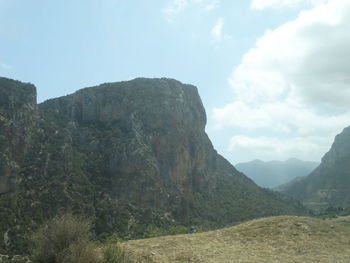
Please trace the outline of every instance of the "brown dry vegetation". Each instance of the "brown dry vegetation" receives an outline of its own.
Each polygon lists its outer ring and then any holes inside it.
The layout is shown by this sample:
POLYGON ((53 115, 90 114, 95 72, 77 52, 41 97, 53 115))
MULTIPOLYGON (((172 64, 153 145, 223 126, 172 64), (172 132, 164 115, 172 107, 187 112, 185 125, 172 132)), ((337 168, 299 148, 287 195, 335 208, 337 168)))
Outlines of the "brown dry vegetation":
POLYGON ((312 263, 350 263, 350 228, 335 221, 327 221, 313 218, 289 216, 280 216, 254 220, 235 226, 219 230, 202 233, 162 237, 130 241, 123 244, 124 248, 131 253, 141 256, 145 256, 152 259, 152 262, 213 262, 218 263, 223 262, 246 263, 312 263))
POLYGON ((350 227, 350 216, 339 216, 339 217, 332 219, 332 221, 342 225, 350 227))

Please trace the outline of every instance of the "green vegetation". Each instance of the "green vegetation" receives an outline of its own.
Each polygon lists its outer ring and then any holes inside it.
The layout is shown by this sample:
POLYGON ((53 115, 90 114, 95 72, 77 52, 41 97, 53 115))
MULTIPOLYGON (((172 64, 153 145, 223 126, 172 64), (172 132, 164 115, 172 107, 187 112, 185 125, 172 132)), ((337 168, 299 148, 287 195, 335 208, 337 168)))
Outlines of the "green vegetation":
POLYGON ((0 255, 0 262, 3 263, 29 263, 31 262, 28 257, 24 257, 17 255, 16 255, 12 257, 10 257, 6 255, 0 255))
POLYGON ((99 263, 123 263, 130 263, 134 262, 133 260, 129 258, 125 251, 118 245, 109 245, 104 248, 103 249, 103 258, 99 263))
MULTIPOLYGON (((43 224, 32 236, 33 246, 31 258, 33 263, 134 263, 151 262, 151 260, 144 257, 139 257, 131 256, 120 244, 120 239, 113 235, 103 244, 99 244, 99 249, 92 240, 91 226, 91 220, 81 216, 76 216, 69 212, 64 214, 57 216, 43 224)), ((25 262, 22 260, 17 260, 13 259, 8 262, 25 262)))
POLYGON ((102 247, 102 259, 99 260, 98 263, 152 263, 154 262, 150 257, 146 256, 136 256, 127 251, 118 243, 110 243, 102 247))

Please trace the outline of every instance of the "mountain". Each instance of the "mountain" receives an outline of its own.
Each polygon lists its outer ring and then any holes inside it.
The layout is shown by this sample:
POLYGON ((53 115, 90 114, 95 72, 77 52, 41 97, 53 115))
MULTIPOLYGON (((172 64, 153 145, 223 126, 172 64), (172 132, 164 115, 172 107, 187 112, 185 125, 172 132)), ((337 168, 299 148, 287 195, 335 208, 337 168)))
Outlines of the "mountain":
POLYGON ((301 200, 307 206, 314 209, 325 208, 329 206, 346 208, 350 206, 350 127, 346 127, 340 134, 336 136, 331 148, 323 157, 320 165, 308 176, 293 183, 293 182, 283 187, 282 192, 301 200))
POLYGON ((296 177, 290 181, 284 184, 280 185, 276 187, 274 187, 274 190, 281 192, 285 191, 285 189, 287 189, 292 185, 300 181, 301 181, 307 177, 308 176, 299 176, 297 177, 296 177))
POLYGON ((248 219, 270 215, 306 213, 301 204, 276 192, 260 188, 215 151, 205 131, 206 115, 196 87, 170 79, 149 79, 141 78, 126 82, 110 83, 77 91, 73 94, 37 104, 35 86, 0 77, 0 138, 1 142, 0 183, 0 235, 5 237, 0 243, 0 251, 24 251, 27 246, 27 234, 46 219, 66 210, 82 213, 94 218, 94 229, 97 236, 102 238, 114 233, 123 238, 134 238, 147 236, 150 232, 165 233, 180 226, 190 229, 205 229, 222 226, 248 219))
POLYGON ((236 169, 246 174, 250 178, 257 184, 263 187, 272 188, 286 183, 297 177, 302 176, 306 176, 319 165, 319 163, 302 161, 294 158, 292 158, 285 161, 274 161, 264 162, 260 160, 254 160, 250 162, 240 163, 236 164, 236 169))

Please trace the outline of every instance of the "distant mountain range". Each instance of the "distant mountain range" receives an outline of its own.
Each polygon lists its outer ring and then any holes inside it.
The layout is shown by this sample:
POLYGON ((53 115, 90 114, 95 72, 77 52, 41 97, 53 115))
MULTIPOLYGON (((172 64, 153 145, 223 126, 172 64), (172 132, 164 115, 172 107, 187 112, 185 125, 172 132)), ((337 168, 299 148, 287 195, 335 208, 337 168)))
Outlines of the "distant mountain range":
POLYGON ((346 127, 340 134, 336 136, 333 144, 328 152, 323 156, 321 163, 310 175, 282 186, 280 190, 284 193, 300 200, 308 207, 316 210, 329 207, 329 206, 346 208, 350 207, 350 127, 346 127))
POLYGON ((285 161, 272 161, 266 162, 259 160, 255 160, 248 162, 235 164, 237 169, 245 174, 260 186, 268 188, 274 188, 281 185, 286 183, 298 177, 307 175, 320 164, 316 162, 308 162, 299 160, 295 158, 292 158, 285 161))

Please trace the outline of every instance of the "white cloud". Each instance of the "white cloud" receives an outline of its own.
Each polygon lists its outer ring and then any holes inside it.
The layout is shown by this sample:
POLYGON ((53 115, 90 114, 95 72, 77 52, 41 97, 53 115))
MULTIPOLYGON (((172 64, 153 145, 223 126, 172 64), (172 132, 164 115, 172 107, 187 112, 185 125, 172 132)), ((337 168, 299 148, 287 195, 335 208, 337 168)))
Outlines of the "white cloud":
POLYGON ((283 134, 297 134, 298 136, 312 134, 316 134, 320 132, 333 135, 341 130, 345 127, 350 125, 350 113, 349 111, 339 114, 333 114, 329 113, 325 114, 321 114, 317 111, 307 106, 294 101, 279 101, 268 103, 261 103, 260 105, 254 106, 241 101, 237 101, 219 108, 213 108, 213 117, 216 122, 215 128, 219 129, 227 126, 243 128, 249 131, 256 130, 285 133, 283 134))
POLYGON ((207 11, 211 11, 215 9, 219 8, 220 4, 220 1, 219 0, 215 0, 213 1, 212 1, 206 4, 205 9, 207 11))
MULTIPOLYGON (((262 136, 269 137, 274 133, 273 143, 281 142, 290 145, 296 142, 294 138, 298 138, 298 142, 308 145, 309 139, 323 136, 325 142, 329 142, 331 138, 345 127, 350 125, 350 32, 350 0, 333 0, 325 5, 321 5, 310 10, 301 12, 298 18, 279 27, 272 31, 267 31, 257 42, 255 47, 245 54, 240 65, 231 74, 229 81, 234 97, 233 102, 213 110, 213 116, 216 128, 236 128, 236 130, 258 133, 262 136), (283 137, 283 141, 276 139, 283 137)), ((296 151, 286 146, 283 151, 291 154, 296 151)), ((276 156, 272 148, 268 148, 271 154, 276 156)), ((318 156, 321 157, 326 151, 321 151, 318 156)), ((324 148, 312 147, 318 151, 324 148)), ((234 145, 239 145, 236 138, 234 145)), ((238 148, 231 146, 231 151, 238 148)))
POLYGON ((324 103, 335 106, 347 106, 350 98, 350 53, 347 49, 350 45, 350 0, 334 0, 328 4, 300 14, 296 20, 283 25, 273 31, 268 32, 258 40, 256 47, 252 49, 245 55, 241 64, 234 72, 230 80, 236 94, 242 99, 252 101, 257 100, 274 100, 288 93, 292 94, 315 103, 324 103))
POLYGON ((251 5, 252 8, 255 9, 263 9, 273 7, 277 8, 286 7, 291 7, 301 3, 301 2, 305 2, 305 0, 254 0, 251 5))
POLYGON ((222 18, 218 18, 216 22, 211 31, 211 35, 213 43, 216 44, 220 43, 221 42, 223 33, 222 33, 224 25, 224 19, 222 18))
POLYGON ((234 136, 230 141, 229 147, 231 151, 235 151, 243 153, 248 153, 256 158, 264 160, 269 160, 274 159, 285 160, 291 157, 295 157, 296 156, 304 160, 315 160, 319 158, 319 152, 324 152, 328 150, 328 148, 324 146, 330 144, 331 140, 328 138, 314 136, 306 137, 297 137, 286 139, 282 139, 266 137, 262 137, 234 136))
POLYGON ((220 5, 220 0, 171 0, 167 6, 162 10, 165 17, 168 22, 173 22, 176 18, 176 17, 182 13, 192 5, 195 5, 200 8, 198 10, 206 11, 208 12, 213 10, 219 7, 220 5))
MULTIPOLYGON (((12 69, 11 68, 11 66, 7 64, 3 63, 0 63, 0 68, 6 70, 12 69)), ((1 4, 1 0, 0 2, 1 4)))
POLYGON ((309 5, 316 6, 324 4, 330 0, 253 0, 251 4, 251 8, 261 10, 267 8, 286 8, 284 7, 292 8, 296 7, 302 4, 305 4, 309 5))
POLYGON ((168 20, 170 21, 174 19, 174 17, 186 8, 189 3, 189 0, 174 0, 168 7, 163 10, 163 12, 167 19, 168 20))

